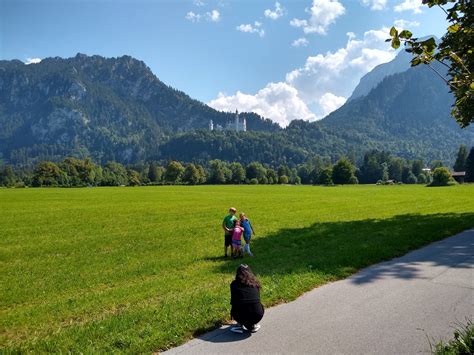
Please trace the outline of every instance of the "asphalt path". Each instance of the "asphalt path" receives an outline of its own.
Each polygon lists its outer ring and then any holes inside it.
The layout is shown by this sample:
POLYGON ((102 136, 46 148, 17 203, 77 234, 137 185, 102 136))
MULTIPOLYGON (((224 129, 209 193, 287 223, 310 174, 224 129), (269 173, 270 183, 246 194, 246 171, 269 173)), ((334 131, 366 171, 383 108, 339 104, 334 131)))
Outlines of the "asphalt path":
POLYGON ((168 354, 288 353, 335 354, 409 354, 430 353, 430 344, 452 338, 454 328, 468 319, 474 320, 474 229, 426 246, 396 259, 368 267, 346 279, 328 284, 310 291, 292 302, 267 309, 259 333, 238 335, 229 331, 228 325, 194 339, 183 345, 169 350, 168 354))

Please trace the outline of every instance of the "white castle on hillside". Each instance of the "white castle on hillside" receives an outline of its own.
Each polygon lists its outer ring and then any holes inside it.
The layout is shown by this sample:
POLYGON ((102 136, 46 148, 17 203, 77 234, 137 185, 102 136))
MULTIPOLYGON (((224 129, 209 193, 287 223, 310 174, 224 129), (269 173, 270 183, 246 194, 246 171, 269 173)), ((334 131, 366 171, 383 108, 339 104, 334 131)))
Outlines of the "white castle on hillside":
MULTIPOLYGON (((232 130, 238 132, 245 132, 247 131, 246 120, 244 117, 241 122, 239 115, 238 110, 236 110, 234 119, 233 123, 232 121, 228 122, 225 128, 227 130, 232 130)), ((215 130, 220 131, 224 130, 222 126, 218 124, 214 127, 214 123, 211 119, 209 122, 209 130, 211 131, 215 130)))

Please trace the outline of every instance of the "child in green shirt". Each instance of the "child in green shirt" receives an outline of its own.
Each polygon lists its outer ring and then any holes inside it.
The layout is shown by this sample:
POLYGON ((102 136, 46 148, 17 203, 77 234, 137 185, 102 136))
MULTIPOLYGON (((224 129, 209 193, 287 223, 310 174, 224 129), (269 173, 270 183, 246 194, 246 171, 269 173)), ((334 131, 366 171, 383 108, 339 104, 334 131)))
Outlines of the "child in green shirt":
POLYGON ((234 224, 237 219, 235 216, 236 212, 236 209, 232 206, 229 210, 229 214, 225 217, 222 224, 222 228, 224 229, 224 257, 228 257, 228 253, 227 251, 229 246, 231 246, 232 242, 232 235, 234 227, 234 224))

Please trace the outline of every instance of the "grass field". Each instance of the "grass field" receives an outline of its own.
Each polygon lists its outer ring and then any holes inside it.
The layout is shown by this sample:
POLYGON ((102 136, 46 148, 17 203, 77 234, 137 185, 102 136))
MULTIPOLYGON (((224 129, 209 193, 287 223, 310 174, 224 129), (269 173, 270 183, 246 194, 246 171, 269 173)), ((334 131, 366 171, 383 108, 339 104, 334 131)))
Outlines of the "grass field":
POLYGON ((330 281, 346 277, 365 266, 403 254, 410 250, 474 226, 474 185, 443 188, 428 188, 421 186, 355 186, 333 187, 291 186, 217 186, 59 189, 1 189, 0 197, 0 351, 61 351, 86 352, 101 351, 151 352, 173 346, 228 319, 229 309, 229 284, 240 261, 222 260, 223 238, 220 225, 228 207, 232 205, 247 213, 257 232, 252 249, 257 257, 246 259, 263 283, 262 300, 266 306, 294 299, 303 292, 330 281))

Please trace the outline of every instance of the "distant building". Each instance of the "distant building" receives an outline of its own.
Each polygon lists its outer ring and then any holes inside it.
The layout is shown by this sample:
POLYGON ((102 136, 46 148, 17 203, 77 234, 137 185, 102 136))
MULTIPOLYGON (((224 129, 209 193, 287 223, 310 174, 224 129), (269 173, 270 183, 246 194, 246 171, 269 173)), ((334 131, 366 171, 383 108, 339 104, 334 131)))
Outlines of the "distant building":
MULTIPOLYGON (((238 110, 236 110, 234 118, 234 121, 231 121, 227 123, 225 128, 226 130, 230 130, 238 132, 245 132, 247 131, 246 118, 241 119, 240 121, 240 116, 238 112, 238 110)), ((213 131, 214 130, 218 131, 222 131, 223 127, 217 123, 214 127, 213 120, 209 120, 209 131, 213 131)))
POLYGON ((461 184, 464 183, 465 179, 466 172, 464 171, 462 172, 451 172, 451 176, 452 176, 454 180, 461 184))
POLYGON ((431 174, 429 173, 431 173, 431 169, 427 167, 425 168, 424 168, 421 170, 425 173, 431 174))

